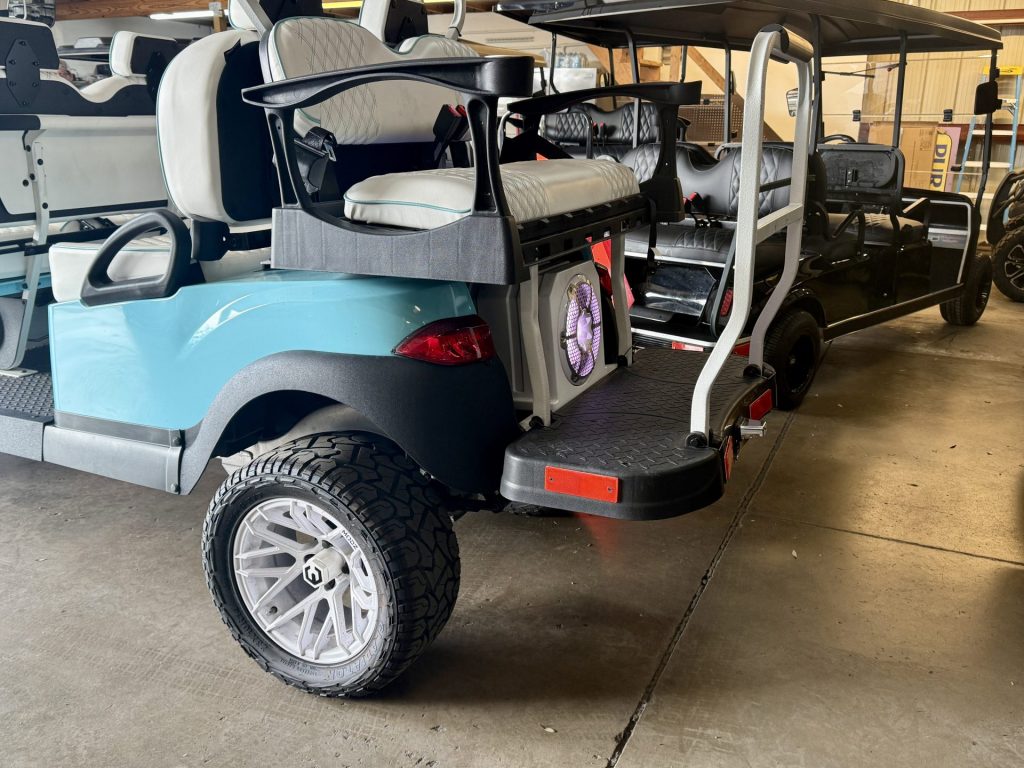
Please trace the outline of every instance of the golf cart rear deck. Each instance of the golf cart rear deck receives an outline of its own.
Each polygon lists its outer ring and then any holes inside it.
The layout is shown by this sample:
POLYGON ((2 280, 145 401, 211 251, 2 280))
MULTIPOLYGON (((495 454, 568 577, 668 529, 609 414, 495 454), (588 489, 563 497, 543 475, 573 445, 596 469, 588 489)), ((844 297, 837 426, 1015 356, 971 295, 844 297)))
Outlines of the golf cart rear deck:
POLYGON ((691 445, 687 435, 694 385, 707 359, 699 353, 680 354, 666 349, 639 350, 632 367, 621 369, 553 415, 551 427, 529 432, 507 448, 501 494, 519 502, 629 520, 650 520, 677 516, 709 505, 721 496, 742 438, 763 431, 762 417, 771 406, 770 379, 747 371, 744 358, 731 357, 718 380, 711 403, 711 445, 691 445))

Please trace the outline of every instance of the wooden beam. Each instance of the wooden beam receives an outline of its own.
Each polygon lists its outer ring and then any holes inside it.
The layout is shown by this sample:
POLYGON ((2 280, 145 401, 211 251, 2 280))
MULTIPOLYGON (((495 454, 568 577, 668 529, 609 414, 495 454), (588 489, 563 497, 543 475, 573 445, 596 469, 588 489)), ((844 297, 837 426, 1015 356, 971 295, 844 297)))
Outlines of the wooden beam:
MULTIPOLYGON (((688 51, 688 58, 701 69, 722 92, 726 94, 726 79, 699 50, 689 46, 688 51)), ((770 141, 782 141, 780 136, 765 120, 764 125, 764 137, 770 141)), ((732 98, 734 103, 742 108, 746 102, 739 93, 733 93, 732 98)))
POLYGON ((992 26, 1000 26, 1020 24, 1024 24, 1024 7, 1017 8, 978 10, 950 11, 951 15, 957 16, 961 18, 992 26))
POLYGON ((210 0, 56 0, 56 20, 61 21, 124 17, 143 17, 155 13, 165 13, 181 11, 208 10, 210 0))

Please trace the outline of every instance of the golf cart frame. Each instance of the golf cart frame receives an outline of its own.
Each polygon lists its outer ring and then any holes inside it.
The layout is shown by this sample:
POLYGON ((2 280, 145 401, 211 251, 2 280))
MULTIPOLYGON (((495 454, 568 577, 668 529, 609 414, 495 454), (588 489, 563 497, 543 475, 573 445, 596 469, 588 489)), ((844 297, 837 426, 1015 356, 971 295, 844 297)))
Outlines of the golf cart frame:
MULTIPOLYGON (((816 195, 807 204, 807 231, 795 281, 776 282, 784 274, 781 259, 774 268, 771 254, 759 255, 752 318, 759 319, 761 309, 773 309, 768 362, 777 369, 779 405, 794 408, 806 393, 818 364, 821 342, 938 304, 949 323, 973 325, 984 310, 991 282, 991 264, 977 253, 981 208, 988 180, 994 114, 999 108, 996 65, 1001 39, 995 30, 943 13, 877 0, 854 4, 760 0, 717 2, 697 0, 610 2, 581 1, 564 3, 532 2, 499 5, 499 11, 556 35, 564 35, 600 48, 629 50, 637 76, 637 49, 650 46, 682 46, 723 48, 731 85, 731 52, 749 48, 760 24, 783 21, 813 43, 812 189, 816 195), (981 184, 975 197, 904 188, 900 146, 908 54, 940 51, 990 51, 989 80, 977 88, 974 111, 986 117, 981 184), (891 145, 825 144, 836 137, 825 137, 822 51, 834 56, 896 53, 897 88, 891 145), (807 348, 808 361, 786 371, 795 343, 807 348), (872 276, 867 288, 855 287, 855 275, 866 271, 872 276), (904 236, 907 226, 920 234, 918 239, 904 236), (781 308, 777 296, 786 287, 781 308)), ((634 332, 638 344, 709 350, 734 339, 726 331, 734 292, 729 278, 741 243, 707 261, 705 246, 675 248, 674 243, 694 241, 693 230, 681 224, 658 225, 659 250, 652 252, 643 233, 627 239, 627 251, 636 266, 652 258, 672 273, 671 288, 652 280, 633 310, 634 332)), ((734 143, 730 120, 733 88, 725 87, 724 143, 716 156, 723 160, 740 149, 745 173, 751 145, 745 132, 741 146, 734 143)), ((685 194, 699 192, 706 202, 707 167, 697 167, 680 152, 679 167, 685 194)), ((739 229, 738 217, 714 211, 694 224, 739 229)), ((636 289, 642 287, 651 270, 627 267, 627 277, 636 289)), ((762 345, 751 321, 736 341, 762 345)), ((762 192, 781 182, 779 172, 762 176, 762 192)), ((642 153, 622 160, 642 169, 642 153)), ((775 144, 774 162, 789 147, 775 144)), ((720 186, 715 188, 719 207, 724 207, 720 186)), ((803 157, 803 151, 793 148, 793 161, 803 157)))

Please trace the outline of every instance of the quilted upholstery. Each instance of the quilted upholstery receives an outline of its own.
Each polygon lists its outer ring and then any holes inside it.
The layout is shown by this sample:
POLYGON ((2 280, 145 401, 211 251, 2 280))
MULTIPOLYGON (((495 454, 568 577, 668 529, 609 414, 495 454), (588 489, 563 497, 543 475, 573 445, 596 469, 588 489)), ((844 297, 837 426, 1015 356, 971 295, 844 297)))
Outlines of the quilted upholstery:
MULTIPOLYGON (((546 117, 544 123, 544 137, 555 143, 585 145, 588 131, 592 130, 592 126, 604 126, 603 132, 604 138, 595 144, 598 154, 602 153, 599 148, 604 145, 619 145, 632 146, 635 107, 635 103, 631 101, 623 106, 613 110, 604 110, 593 104, 585 103, 576 106, 570 111, 557 113, 546 117)), ((659 141, 658 118, 658 107, 649 103, 642 103, 640 112, 641 120, 639 143, 644 144, 659 141)))
MULTIPOLYGON (((443 105, 459 103, 459 95, 447 89, 408 81, 388 81, 354 88, 317 105, 300 111, 296 117, 296 130, 301 136, 314 126, 321 126, 332 132, 340 144, 433 142, 433 125, 443 105)), ((434 36, 416 38, 398 53, 387 47, 365 28, 344 20, 322 17, 284 19, 273 26, 267 45, 269 69, 274 81, 295 77, 394 61, 446 57, 477 57, 472 49, 458 42, 434 36)))
MULTIPOLYGON (((349 219, 367 223, 418 229, 432 229, 452 223, 469 214, 473 207, 475 170, 467 168, 447 168, 376 176, 352 186, 345 194, 345 214, 349 219)), ((640 193, 636 178, 627 167, 604 160, 552 160, 543 162, 526 161, 501 165, 501 177, 510 212, 519 224, 612 201, 640 193)))
MULTIPOLYGON (((641 183, 651 178, 656 168, 661 149, 660 143, 641 144, 636 148, 630 148, 621 159, 622 163, 631 167, 641 183)), ((677 161, 677 171, 681 179, 687 173, 695 169, 714 166, 717 161, 703 148, 698 145, 683 142, 676 145, 677 161)))

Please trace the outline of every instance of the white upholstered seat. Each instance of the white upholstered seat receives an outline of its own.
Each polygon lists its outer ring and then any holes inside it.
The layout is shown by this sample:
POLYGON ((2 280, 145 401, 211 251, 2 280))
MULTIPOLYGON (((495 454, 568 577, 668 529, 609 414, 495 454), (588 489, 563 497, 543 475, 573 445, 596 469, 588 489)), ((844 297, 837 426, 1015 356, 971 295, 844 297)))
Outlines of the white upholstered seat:
MULTIPOLYGON (((447 168, 375 176, 354 185, 345 193, 345 216, 354 221, 415 229, 432 229, 452 223, 470 214, 473 206, 475 170, 471 168, 447 168)), ((637 178, 629 167, 605 160, 558 160, 516 162, 501 166, 501 177, 510 213, 520 224, 609 202, 639 193, 637 178)))
MULTIPOLYGON (((103 242, 61 243, 50 247, 51 286, 55 300, 60 302, 80 299, 86 276, 103 242)), ((170 246, 168 237, 156 236, 138 239, 116 254, 107 273, 115 281, 158 276, 166 271, 170 258, 170 246)), ((217 261, 199 262, 206 282, 215 282, 229 279, 261 269, 261 263, 270 259, 269 248, 249 251, 230 252, 217 261)))

